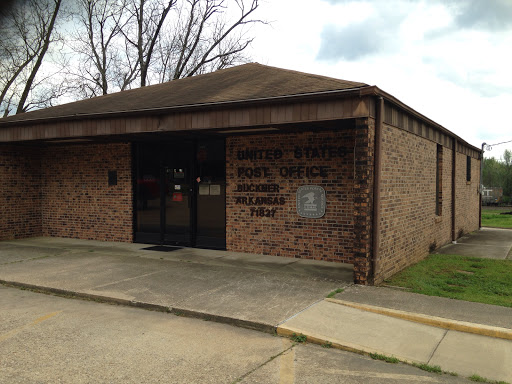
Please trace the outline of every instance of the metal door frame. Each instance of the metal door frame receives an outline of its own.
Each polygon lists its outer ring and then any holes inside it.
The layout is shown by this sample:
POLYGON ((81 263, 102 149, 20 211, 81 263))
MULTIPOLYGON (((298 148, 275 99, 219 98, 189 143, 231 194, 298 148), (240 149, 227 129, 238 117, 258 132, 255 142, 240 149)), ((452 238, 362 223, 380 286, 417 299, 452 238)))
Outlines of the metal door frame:
MULTIPOLYGON (((206 139, 186 139, 174 140, 170 142, 155 143, 149 142, 138 142, 132 143, 133 163, 132 169, 133 181, 133 234, 134 242, 143 243, 174 245, 190 247, 196 247, 197 229, 198 222, 197 219, 197 201, 199 185, 193 177, 197 172, 197 160, 196 158, 199 145, 210 140, 206 139), (165 240, 166 230, 166 180, 164 160, 164 152, 166 148, 170 148, 174 145, 178 146, 183 142, 191 143, 191 148, 190 155, 185 160, 189 165, 188 179, 191 191, 190 201, 189 239, 188 243, 173 242, 165 240), (137 218, 138 206, 137 208, 138 197, 137 180, 139 176, 140 166, 142 160, 140 154, 140 148, 145 145, 153 146, 158 157, 159 167, 160 193, 160 229, 159 233, 155 232, 153 237, 153 233, 137 232, 137 218), (158 241, 152 240, 158 237, 158 241)), ((224 154, 226 150, 225 141, 224 143, 224 154)), ((224 200, 224 210, 227 208, 224 200)), ((224 220, 224 228, 227 226, 224 220)), ((224 140, 220 138, 214 140, 224 140)))

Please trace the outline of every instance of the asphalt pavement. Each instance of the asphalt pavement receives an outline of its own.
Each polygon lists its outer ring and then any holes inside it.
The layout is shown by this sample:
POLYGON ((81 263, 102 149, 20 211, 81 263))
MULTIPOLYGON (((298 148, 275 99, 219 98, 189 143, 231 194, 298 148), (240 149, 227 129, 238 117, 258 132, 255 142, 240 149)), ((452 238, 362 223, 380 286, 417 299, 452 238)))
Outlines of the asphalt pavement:
MULTIPOLYGON (((512 309, 430 297, 378 287, 360 287, 351 284, 352 274, 350 265, 185 248, 166 252, 144 250, 146 245, 111 243, 53 238, 36 238, 0 242, 0 280, 3 284, 27 287, 39 291, 143 307, 212 320, 283 335, 304 334, 309 341, 363 354, 374 353, 396 357, 409 363, 434 365, 463 376, 478 375, 493 380, 512 382, 512 309), (338 288, 345 288, 344 292, 331 299, 326 299, 327 294, 338 288)), ((498 233, 492 230, 476 232, 476 245, 483 244, 488 256, 490 245, 509 249, 512 244, 512 231, 498 233)))
POLYGON ((426 372, 405 364, 389 364, 369 357, 340 350, 323 348, 312 343, 300 344, 285 338, 229 325, 122 306, 44 295, 24 290, 0 286, 0 384, 53 383, 88 383, 93 384, 110 383, 157 383, 296 384, 405 384, 416 383, 461 384, 469 382, 463 378, 426 372))

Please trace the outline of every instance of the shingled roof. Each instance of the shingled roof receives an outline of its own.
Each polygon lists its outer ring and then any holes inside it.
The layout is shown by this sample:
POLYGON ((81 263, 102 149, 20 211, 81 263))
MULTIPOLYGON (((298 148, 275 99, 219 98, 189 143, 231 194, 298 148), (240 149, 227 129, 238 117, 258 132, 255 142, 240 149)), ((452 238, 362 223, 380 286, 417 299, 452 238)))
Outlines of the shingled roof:
POLYGON ((106 95, 12 116, 0 119, 0 125, 50 119, 69 117, 84 117, 95 115, 141 111, 159 110, 176 107, 267 99, 287 96, 340 90, 355 89, 367 86, 367 84, 337 79, 267 66, 256 63, 250 63, 206 74, 145 87, 106 95))

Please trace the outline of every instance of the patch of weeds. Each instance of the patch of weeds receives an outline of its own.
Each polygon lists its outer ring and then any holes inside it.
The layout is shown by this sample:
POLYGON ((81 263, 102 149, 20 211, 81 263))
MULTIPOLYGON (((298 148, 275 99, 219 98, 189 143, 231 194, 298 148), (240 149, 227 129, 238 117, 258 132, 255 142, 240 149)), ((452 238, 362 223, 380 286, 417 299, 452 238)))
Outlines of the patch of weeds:
POLYGON ((174 312, 174 315, 181 317, 185 315, 181 312, 179 311, 175 311, 177 312, 174 312))
POLYGON ((91 253, 94 252, 96 251, 93 249, 90 249, 87 251, 91 253))
POLYGON ((307 340, 307 336, 302 334, 298 335, 295 333, 293 333, 291 337, 291 338, 294 342, 301 343, 305 343, 307 340))
POLYGON ((370 357, 375 360, 379 360, 384 361, 388 363, 396 364, 399 363, 399 359, 392 357, 376 353, 370 353, 370 357))
POLYGON ((432 366, 427 364, 421 363, 423 364, 413 363, 413 366, 428 372, 440 374, 443 373, 443 372, 440 366, 432 366))
POLYGON ((486 378, 480 376, 476 374, 475 374, 471 376, 470 375, 469 380, 476 382, 486 383, 493 384, 508 384, 507 382, 503 381, 496 381, 490 380, 486 378))
POLYGON ((341 293, 345 290, 343 288, 339 288, 331 292, 325 297, 330 298, 331 298, 335 296, 336 294, 341 293))
POLYGON ((332 343, 328 341, 326 343, 322 344, 322 347, 325 348, 332 348, 332 343))

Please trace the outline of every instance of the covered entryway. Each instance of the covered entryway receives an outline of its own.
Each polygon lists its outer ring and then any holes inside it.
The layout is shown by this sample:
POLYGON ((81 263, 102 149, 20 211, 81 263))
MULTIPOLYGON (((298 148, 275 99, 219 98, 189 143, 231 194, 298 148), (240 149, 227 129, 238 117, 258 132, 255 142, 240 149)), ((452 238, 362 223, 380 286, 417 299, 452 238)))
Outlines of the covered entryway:
POLYGON ((135 223, 135 242, 226 249, 226 231, 225 202, 226 190, 225 161, 225 147, 224 140, 191 140, 181 139, 168 142, 135 143, 135 198, 136 202, 135 223))

